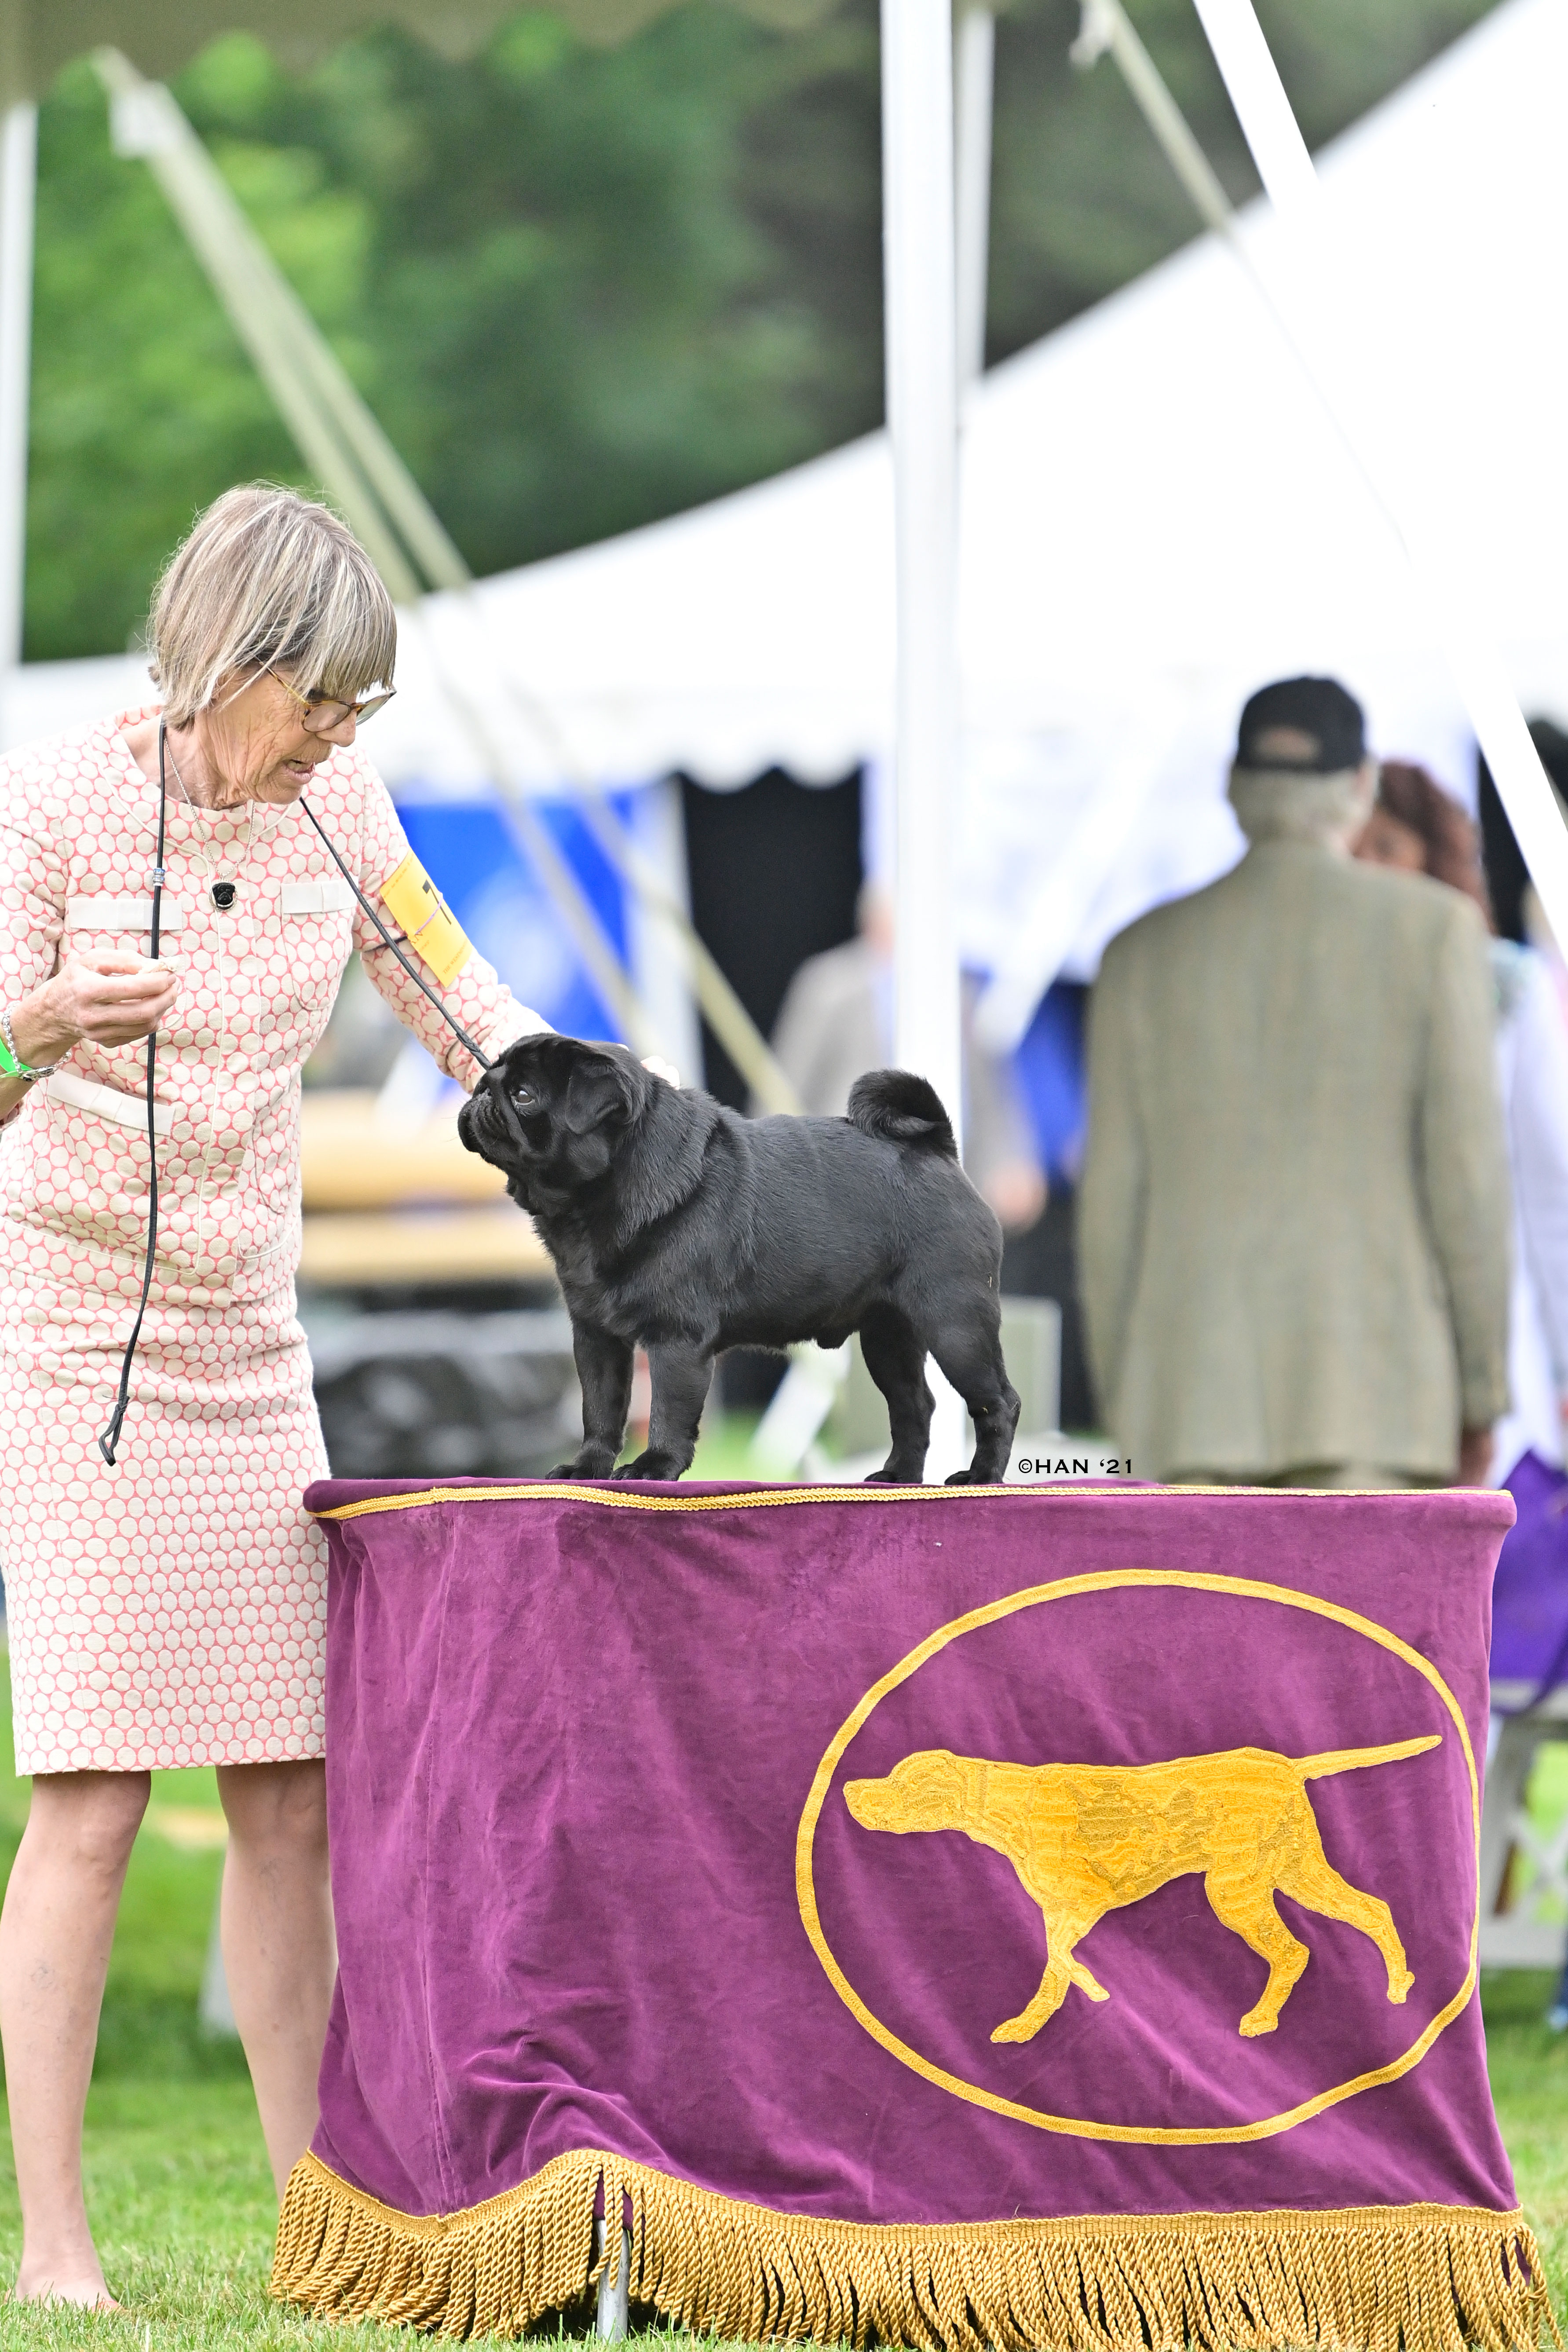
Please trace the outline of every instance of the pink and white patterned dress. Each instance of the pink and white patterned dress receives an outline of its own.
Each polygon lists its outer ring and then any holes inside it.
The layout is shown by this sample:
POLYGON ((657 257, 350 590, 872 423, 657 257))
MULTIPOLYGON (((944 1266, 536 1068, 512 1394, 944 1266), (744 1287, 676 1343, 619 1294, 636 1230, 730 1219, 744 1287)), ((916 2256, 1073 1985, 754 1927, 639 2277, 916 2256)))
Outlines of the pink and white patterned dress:
MULTIPOLYGON (((354 947, 397 1016, 467 1086, 477 1066, 384 947, 300 807, 190 811, 170 780, 162 950, 182 982, 157 1056, 161 1238, 116 1468, 98 1454, 140 1287, 148 1203, 144 1041, 117 1049, 80 1045, 0 1132, 0 1423, 5 1444, 0 1537, 9 1620, 16 1765, 19 1773, 240 1763, 319 1757, 323 1748, 324 1542, 300 1506, 303 1489, 327 1469, 293 1288, 300 1245, 300 1070, 322 1032, 354 947), (208 889, 217 869, 238 884, 232 912, 216 910, 208 889)), ((0 1003, 11 1004, 51 975, 72 949, 147 951, 158 797, 121 733, 133 711, 0 761, 0 1003)), ((308 789, 309 802, 372 900, 408 847, 384 786, 359 750, 336 750, 308 789)), ((541 1024, 476 955, 444 995, 487 1055, 541 1024)))

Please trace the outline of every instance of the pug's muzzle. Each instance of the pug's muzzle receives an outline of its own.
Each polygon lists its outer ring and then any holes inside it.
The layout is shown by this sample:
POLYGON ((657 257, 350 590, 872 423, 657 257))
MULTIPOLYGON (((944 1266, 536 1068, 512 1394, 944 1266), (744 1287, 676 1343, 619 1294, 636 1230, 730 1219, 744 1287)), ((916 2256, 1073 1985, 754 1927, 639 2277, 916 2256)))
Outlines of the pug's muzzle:
POLYGON ((492 1064, 483 1071, 475 1087, 465 1115, 471 1134, 465 1139, 482 1157, 498 1159, 507 1146, 519 1160, 526 1155, 526 1141, 515 1107, 510 1097, 498 1064, 492 1064))

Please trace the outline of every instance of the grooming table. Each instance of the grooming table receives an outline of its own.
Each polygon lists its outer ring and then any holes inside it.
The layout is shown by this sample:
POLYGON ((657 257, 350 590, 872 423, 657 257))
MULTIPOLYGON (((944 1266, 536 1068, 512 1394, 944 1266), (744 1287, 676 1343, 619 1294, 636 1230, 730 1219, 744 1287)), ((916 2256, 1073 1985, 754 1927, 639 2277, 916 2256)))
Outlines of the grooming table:
POLYGON ((321 2082, 321 2128, 288 2187, 274 2289, 314 2314, 515 2335, 598 2296, 721 2336, 973 2347, 1302 2342, 1534 2345, 1548 2317, 1541 2269, 1491 2113, 1477 1991, 1479 1764, 1486 1742, 1488 1601, 1510 1498, 1466 1492, 1367 1496, 1066 1488, 744 1488, 325 1483, 308 1497, 331 1540, 327 1765, 341 1972, 321 2082))

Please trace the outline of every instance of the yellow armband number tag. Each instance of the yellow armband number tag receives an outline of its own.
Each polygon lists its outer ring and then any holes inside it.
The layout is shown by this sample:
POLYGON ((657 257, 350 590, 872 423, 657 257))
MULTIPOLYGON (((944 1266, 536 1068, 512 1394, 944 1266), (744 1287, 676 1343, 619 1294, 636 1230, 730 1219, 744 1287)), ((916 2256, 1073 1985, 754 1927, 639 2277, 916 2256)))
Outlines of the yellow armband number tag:
POLYGON ((410 851, 380 886, 379 896, 384 907, 441 985, 448 985, 463 969, 476 951, 415 855, 410 851))

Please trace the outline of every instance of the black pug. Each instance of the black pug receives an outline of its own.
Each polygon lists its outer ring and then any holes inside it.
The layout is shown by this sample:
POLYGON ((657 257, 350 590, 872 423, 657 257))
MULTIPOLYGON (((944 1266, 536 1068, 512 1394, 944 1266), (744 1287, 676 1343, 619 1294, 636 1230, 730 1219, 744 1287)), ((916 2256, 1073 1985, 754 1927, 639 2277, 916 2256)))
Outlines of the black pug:
POLYGON ((647 1071, 627 1049, 546 1034, 521 1040, 489 1068, 458 1122, 464 1145, 507 1172, 509 1194, 530 1213, 554 1263, 571 1318, 584 1404, 584 1444, 553 1475, 598 1479, 612 1475, 624 1439, 636 1344, 647 1347, 653 1382, 648 1448, 617 1475, 674 1480, 689 1468, 717 1352, 739 1345, 780 1349, 811 1338, 831 1349, 858 1330, 867 1366, 889 1403, 892 1449, 876 1481, 921 1482, 933 1403, 923 1372, 928 1351, 967 1404, 979 1438, 971 1466, 948 1483, 994 1483, 1002 1477, 1020 1409, 999 1346, 1000 1223, 960 1168, 952 1130, 937 1094, 923 1078, 889 1069, 858 1079, 846 1118, 741 1117, 701 1091, 679 1089, 647 1071))

